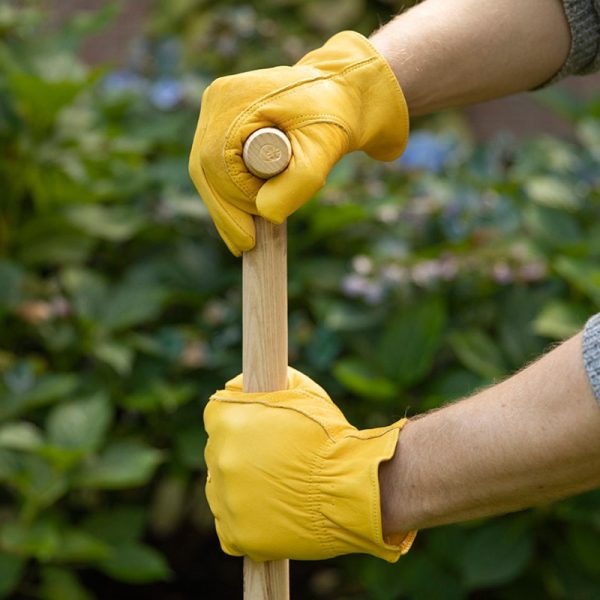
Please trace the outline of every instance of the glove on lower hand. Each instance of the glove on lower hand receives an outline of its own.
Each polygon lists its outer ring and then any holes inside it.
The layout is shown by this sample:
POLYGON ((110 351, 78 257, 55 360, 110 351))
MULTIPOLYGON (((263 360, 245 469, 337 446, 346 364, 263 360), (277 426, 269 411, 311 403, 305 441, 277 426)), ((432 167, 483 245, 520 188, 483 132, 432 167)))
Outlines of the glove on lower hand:
POLYGON ((256 561, 282 559, 322 559, 350 553, 369 553, 393 563, 409 549, 415 535, 414 531, 393 539, 402 539, 399 544, 385 543, 382 533, 378 472, 379 464, 393 456, 400 431, 405 423, 403 419, 388 427, 360 431, 351 426, 323 389, 299 371, 288 369, 289 390, 269 393, 243 393, 241 375, 212 397, 205 410, 204 419, 209 436, 205 454, 209 472, 206 491, 223 551, 231 555, 246 555, 256 561))
POLYGON ((388 63, 363 36, 355 32, 346 31, 335 35, 322 47, 309 53, 292 67, 276 67, 217 79, 204 92, 199 120, 192 147, 189 165, 190 174, 222 237, 233 254, 239 255, 255 246, 255 232, 252 214, 257 214, 279 224, 322 187, 331 168, 345 153, 361 149, 375 159, 393 160, 403 152, 408 136, 408 112, 402 91, 388 63), (291 162, 283 173, 265 182, 248 171, 242 160, 243 143, 255 130, 267 126, 277 127, 289 136, 293 153, 291 162))

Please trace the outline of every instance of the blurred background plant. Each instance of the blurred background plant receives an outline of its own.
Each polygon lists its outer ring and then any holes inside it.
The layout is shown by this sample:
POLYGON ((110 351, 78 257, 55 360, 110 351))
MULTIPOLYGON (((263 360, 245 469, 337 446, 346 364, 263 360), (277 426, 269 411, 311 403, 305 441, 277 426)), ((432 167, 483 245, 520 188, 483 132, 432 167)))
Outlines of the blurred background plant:
MULTIPOLYGON (((119 6, 110 4, 95 13, 79 13, 53 28, 39 2, 4 2, 0 12, 0 597, 78 600, 97 598, 238 598, 241 583, 241 562, 221 554, 204 497, 202 409, 210 393, 241 368, 240 263, 227 254, 188 178, 187 159, 202 91, 216 75, 291 61, 338 29, 354 28, 366 33, 397 9, 392 2, 355 0, 345 2, 165 0, 153 3, 145 31, 118 68, 86 65, 79 57, 85 40, 110 24, 119 6)), ((502 135, 487 143, 475 142, 462 113, 447 113, 417 122, 403 158, 385 166, 351 154, 336 166, 325 189, 290 221, 290 360, 325 386, 356 426, 376 426, 438 406, 512 373, 556 341, 573 334, 600 305, 600 98, 583 102, 552 89, 537 96, 570 126, 568 140, 539 135, 525 141, 502 135)), ((569 600, 600 597, 600 494, 595 493, 498 519, 440 528, 420 534, 413 552, 395 565, 357 556, 319 563, 293 564, 294 598, 454 599, 543 597, 569 600)))

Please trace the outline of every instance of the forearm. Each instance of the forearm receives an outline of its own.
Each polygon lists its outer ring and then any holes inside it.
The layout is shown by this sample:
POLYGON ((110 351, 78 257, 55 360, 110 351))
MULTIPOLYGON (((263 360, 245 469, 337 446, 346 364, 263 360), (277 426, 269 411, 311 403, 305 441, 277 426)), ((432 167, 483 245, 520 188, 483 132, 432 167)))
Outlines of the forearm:
POLYGON ((570 45, 570 32, 561 2, 557 0, 427 0, 401 14, 371 36, 371 42, 385 57, 390 64, 405 94, 412 115, 426 114, 441 109, 478 102, 534 88, 549 80, 562 66, 568 54, 570 45))
POLYGON ((472 397, 408 423, 400 437, 394 458, 380 467, 383 522, 384 533, 423 528, 518 510, 600 486, 600 409, 593 395, 581 358, 581 333, 511 378, 472 397))

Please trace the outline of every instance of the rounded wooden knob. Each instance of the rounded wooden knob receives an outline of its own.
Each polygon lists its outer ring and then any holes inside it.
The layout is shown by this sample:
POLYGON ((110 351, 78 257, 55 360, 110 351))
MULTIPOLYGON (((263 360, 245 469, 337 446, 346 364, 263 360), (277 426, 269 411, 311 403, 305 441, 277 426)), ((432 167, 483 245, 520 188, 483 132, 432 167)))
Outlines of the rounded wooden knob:
POLYGON ((291 158, 292 152, 291 145, 287 136, 281 131, 275 128, 267 127, 256 131, 249 136, 243 146, 243 159, 246 166, 251 173, 260 178, 267 179, 276 175, 285 170, 291 158))

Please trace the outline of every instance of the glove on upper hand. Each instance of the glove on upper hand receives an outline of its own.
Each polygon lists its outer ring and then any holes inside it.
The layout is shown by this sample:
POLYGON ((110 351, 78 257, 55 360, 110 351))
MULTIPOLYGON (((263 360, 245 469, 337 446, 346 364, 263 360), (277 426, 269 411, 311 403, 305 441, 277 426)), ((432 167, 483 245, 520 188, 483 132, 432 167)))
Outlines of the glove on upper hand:
POLYGON ((269 393, 242 393, 242 377, 238 376, 212 397, 204 413, 205 424, 209 437, 205 452, 209 472, 206 491, 223 551, 232 555, 245 555, 256 561, 282 559, 322 559, 349 553, 370 553, 393 563, 410 548, 416 532, 393 538, 401 540, 398 544, 385 543, 382 532, 378 471, 380 462, 392 458, 405 418, 388 427, 360 431, 349 424, 342 413, 322 388, 300 372, 288 369, 289 390, 269 393))
POLYGON ((346 31, 335 35, 322 47, 309 53, 292 67, 277 67, 220 78, 209 86, 203 96, 199 120, 192 147, 189 165, 190 174, 222 237, 234 255, 255 247, 255 231, 252 213, 279 224, 322 187, 331 168, 345 153, 361 149, 375 159, 392 160, 400 155, 406 144, 409 126, 407 106, 401 89, 388 63, 363 36, 355 32, 346 31), (277 127, 288 134, 294 155, 283 173, 265 182, 248 171, 242 160, 243 143, 255 130, 267 126, 277 127))

